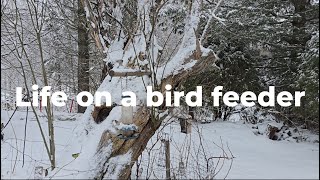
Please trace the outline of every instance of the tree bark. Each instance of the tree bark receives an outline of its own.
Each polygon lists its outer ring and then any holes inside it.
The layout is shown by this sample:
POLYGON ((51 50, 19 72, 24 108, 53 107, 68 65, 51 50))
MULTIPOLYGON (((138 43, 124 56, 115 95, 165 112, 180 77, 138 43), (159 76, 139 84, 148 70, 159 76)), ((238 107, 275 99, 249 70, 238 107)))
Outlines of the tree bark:
MULTIPOLYGON (((82 5, 81 0, 78 0, 78 30, 77 28, 78 34, 78 84, 78 94, 82 91, 88 91, 88 93, 90 89, 89 84, 90 83, 89 76, 89 39, 88 32, 86 26, 86 18, 83 3, 82 5)), ((81 107, 83 106, 78 105, 78 113, 84 113, 86 109, 86 107, 81 107)), ((85 102, 87 101, 87 97, 85 96, 81 99, 85 102)))

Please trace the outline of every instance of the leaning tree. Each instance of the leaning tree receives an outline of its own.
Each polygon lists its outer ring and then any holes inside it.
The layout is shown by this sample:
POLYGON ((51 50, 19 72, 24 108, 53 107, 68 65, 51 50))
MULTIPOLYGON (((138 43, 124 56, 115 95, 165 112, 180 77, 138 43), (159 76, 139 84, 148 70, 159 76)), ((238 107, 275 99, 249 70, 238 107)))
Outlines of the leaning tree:
MULTIPOLYGON (((160 126, 162 121, 170 114, 170 108, 164 106, 146 107, 146 86, 152 86, 153 91, 159 91, 165 95, 165 85, 170 84, 173 89, 177 89, 185 79, 201 71, 206 67, 214 64, 216 57, 212 51, 203 47, 200 42, 206 34, 207 28, 200 32, 199 23, 201 15, 201 9, 206 5, 201 1, 184 1, 162 0, 148 1, 144 0, 130 1, 124 1, 82 0, 84 7, 90 33, 98 48, 105 54, 105 68, 103 72, 104 79, 98 90, 110 92, 113 104, 103 104, 98 107, 92 105, 88 107, 84 115, 85 128, 80 129, 78 135, 81 152, 75 161, 79 164, 88 164, 93 170, 84 176, 91 178, 101 179, 106 178, 117 178, 126 179, 130 178, 132 167, 145 148, 149 140, 160 126), (132 113, 132 123, 137 129, 138 137, 130 139, 119 138, 118 133, 119 126, 123 126, 122 122, 124 113, 132 113), (137 97, 137 106, 130 111, 121 107, 122 91, 130 91, 135 93, 137 97), (97 136, 102 137, 97 140, 97 136)), ((210 16, 215 17, 216 8, 211 11, 210 16)))

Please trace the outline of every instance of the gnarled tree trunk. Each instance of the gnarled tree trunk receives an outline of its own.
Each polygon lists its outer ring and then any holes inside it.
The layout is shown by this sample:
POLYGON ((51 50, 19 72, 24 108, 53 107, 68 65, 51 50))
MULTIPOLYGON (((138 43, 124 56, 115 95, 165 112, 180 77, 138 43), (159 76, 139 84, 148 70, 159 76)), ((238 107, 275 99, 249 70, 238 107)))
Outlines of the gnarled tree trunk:
MULTIPOLYGON (((133 120, 134 124, 138 126, 139 137, 137 139, 127 140, 120 139, 115 135, 107 131, 104 132, 100 140, 98 149, 100 150, 110 142, 109 139, 113 144, 113 149, 110 157, 106 159, 101 169, 100 173, 95 177, 102 180, 106 173, 112 171, 112 166, 108 165, 108 160, 109 158, 128 153, 130 150, 132 153, 131 160, 129 164, 124 167, 119 174, 119 179, 129 179, 131 174, 131 169, 134 164, 142 153, 146 146, 150 138, 155 134, 156 130, 160 127, 162 121, 169 115, 170 111, 166 111, 166 113, 162 114, 162 117, 154 119, 151 113, 151 109, 144 106, 138 109, 135 115, 133 120)), ((172 87, 176 87, 189 76, 199 72, 206 66, 211 62, 215 60, 215 55, 210 53, 208 56, 201 58, 191 70, 187 71, 183 71, 176 75, 168 77, 162 81, 163 86, 162 91, 164 94, 164 86, 169 83, 172 87)))
MULTIPOLYGON (((107 19, 111 19, 116 22, 118 28, 119 38, 114 44, 121 42, 120 34, 125 36, 124 32, 128 32, 130 39, 122 50, 124 59, 112 59, 118 54, 106 53, 107 58, 113 66, 112 72, 117 72, 117 67, 121 67, 117 77, 111 77, 109 72, 98 91, 99 90, 109 91, 114 96, 119 96, 120 89, 123 90, 123 85, 127 89, 140 95, 145 94, 145 86, 152 86, 154 90, 161 91, 164 95, 166 83, 176 87, 187 78, 192 75, 201 71, 205 67, 214 63, 216 57, 213 52, 200 46, 196 33, 199 21, 199 9, 200 5, 198 1, 193 1, 190 12, 186 15, 185 26, 183 37, 175 56, 170 56, 166 62, 161 62, 158 54, 159 50, 155 35, 156 27, 156 21, 160 8, 165 6, 165 4, 153 4, 152 1, 137 1, 135 12, 131 14, 137 14, 136 21, 140 29, 133 31, 137 31, 133 37, 123 23, 123 19, 119 19, 109 8, 98 8, 102 6, 112 8, 118 7, 116 5, 110 6, 105 2, 98 1, 91 4, 89 0, 82 0, 86 8, 87 18, 91 25, 91 34, 95 40, 98 48, 105 52, 110 48, 113 49, 113 44, 107 41, 108 38, 103 38, 105 30, 101 24, 107 19), (147 71, 152 73, 138 73, 135 75, 136 72, 141 72, 141 63, 147 61, 147 71), (146 60, 142 59, 138 57, 141 52, 146 55, 146 60), (123 73, 123 68, 130 69, 130 73, 123 73), (136 77, 127 80, 129 74, 136 77), (108 17, 100 17, 101 14, 107 14, 108 17), (135 52, 129 58, 130 52, 135 52), (124 78, 127 83, 122 83, 124 78), (148 18, 152 17, 153 22, 148 18), (136 87, 142 87, 141 90, 136 87)), ((163 119, 170 113, 168 109, 159 115, 155 115, 155 108, 146 106, 144 97, 139 96, 137 101, 139 107, 134 114, 133 123, 138 127, 139 137, 135 139, 126 140, 118 138, 117 134, 107 129, 102 133, 97 150, 97 154, 105 154, 107 147, 111 147, 111 152, 97 162, 97 170, 94 178, 100 179, 114 177, 122 179, 129 179, 131 174, 131 168, 138 159, 147 145, 149 140, 160 126, 163 119), (130 154, 127 164, 120 164, 114 163, 114 158, 130 154)), ((118 108, 114 106, 112 107, 105 107, 107 114, 101 114, 101 108, 97 107, 93 109, 92 116, 100 121, 110 121, 109 115, 118 108), (102 118, 96 117, 101 116, 102 118)), ((166 3, 162 1, 158 3, 166 3)), ((128 17, 118 16, 124 18, 128 17)))

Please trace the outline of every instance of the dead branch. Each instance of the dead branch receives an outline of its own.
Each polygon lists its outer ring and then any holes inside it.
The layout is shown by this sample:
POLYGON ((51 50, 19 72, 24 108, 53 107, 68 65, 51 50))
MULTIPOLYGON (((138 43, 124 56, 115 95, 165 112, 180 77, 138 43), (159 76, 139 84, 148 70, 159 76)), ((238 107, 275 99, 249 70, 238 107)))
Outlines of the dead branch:
POLYGON ((110 70, 109 73, 110 76, 113 77, 123 77, 134 76, 138 77, 148 75, 146 76, 150 76, 151 74, 151 72, 147 71, 142 71, 138 70, 140 71, 126 72, 117 72, 113 70, 110 70))

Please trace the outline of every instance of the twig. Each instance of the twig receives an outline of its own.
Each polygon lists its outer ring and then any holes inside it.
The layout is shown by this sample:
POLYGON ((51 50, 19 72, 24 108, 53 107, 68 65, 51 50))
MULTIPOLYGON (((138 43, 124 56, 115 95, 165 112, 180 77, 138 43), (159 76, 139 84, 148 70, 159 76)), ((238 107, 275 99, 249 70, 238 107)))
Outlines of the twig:
POLYGON ((27 106, 26 118, 24 130, 24 137, 23 152, 23 157, 22 168, 24 166, 24 162, 25 156, 24 157, 25 149, 26 138, 27 128, 27 122, 28 112, 28 108, 27 106))
POLYGON ((5 125, 1 130, 1 132, 4 130, 11 120, 16 111, 17 111, 18 107, 17 105, 14 111, 8 121, 5 125))
POLYGON ((10 124, 12 128, 15 139, 16 149, 16 155, 14 164, 13 168, 12 173, 14 173, 17 161, 18 153, 18 148, 17 137, 13 126, 11 122, 10 124))
POLYGON ((60 168, 59 167, 59 171, 58 169, 55 174, 54 174, 48 179, 51 179, 65 167, 73 162, 76 158, 72 159, 71 161, 60 168))
POLYGON ((227 142, 227 147, 229 152, 231 155, 231 163, 229 167, 228 171, 224 178, 225 180, 227 176, 228 176, 233 164, 233 159, 234 157, 229 147, 228 143, 227 142))

